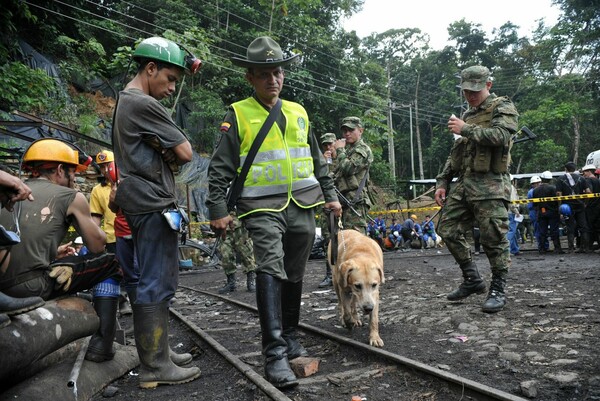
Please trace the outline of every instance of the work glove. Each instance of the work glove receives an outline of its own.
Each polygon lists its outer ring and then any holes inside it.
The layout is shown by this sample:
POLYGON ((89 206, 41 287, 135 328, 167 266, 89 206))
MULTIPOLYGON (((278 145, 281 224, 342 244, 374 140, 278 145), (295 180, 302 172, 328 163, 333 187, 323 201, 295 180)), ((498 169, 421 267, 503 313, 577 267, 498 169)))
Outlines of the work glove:
POLYGON ((61 265, 52 266, 51 272, 49 274, 50 277, 56 279, 55 288, 56 290, 61 289, 65 292, 69 290, 72 280, 73 269, 71 266, 61 265))

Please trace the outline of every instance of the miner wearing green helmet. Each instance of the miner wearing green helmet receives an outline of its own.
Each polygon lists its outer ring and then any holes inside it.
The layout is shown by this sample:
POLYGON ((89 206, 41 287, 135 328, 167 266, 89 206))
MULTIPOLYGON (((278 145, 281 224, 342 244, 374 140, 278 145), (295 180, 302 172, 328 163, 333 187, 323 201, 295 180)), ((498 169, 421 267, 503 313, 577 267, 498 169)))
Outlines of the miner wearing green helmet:
POLYGON ((169 347, 169 302, 174 296, 178 283, 178 232, 171 228, 162 211, 178 210, 174 174, 178 167, 192 160, 192 148, 187 136, 173 121, 170 112, 158 101, 175 93, 175 84, 183 78, 184 70, 194 71, 194 66, 189 53, 180 46, 164 38, 153 37, 142 41, 135 50, 133 58, 139 65, 136 75, 120 93, 113 120, 113 138, 114 158, 119 170, 120 179, 114 202, 124 213, 132 233, 133 245, 137 255, 140 274, 137 287, 127 289, 132 304, 136 345, 140 361, 139 384, 140 388, 153 388, 160 384, 182 384, 196 379, 201 373, 198 367, 181 368, 175 362, 184 360, 180 354, 174 354, 169 347))
POLYGON ((196 73, 201 66, 202 62, 181 45, 167 39, 160 37, 153 37, 143 40, 136 48, 132 57, 138 63, 142 64, 144 59, 153 60, 170 64, 183 68, 187 72, 192 74, 196 73))

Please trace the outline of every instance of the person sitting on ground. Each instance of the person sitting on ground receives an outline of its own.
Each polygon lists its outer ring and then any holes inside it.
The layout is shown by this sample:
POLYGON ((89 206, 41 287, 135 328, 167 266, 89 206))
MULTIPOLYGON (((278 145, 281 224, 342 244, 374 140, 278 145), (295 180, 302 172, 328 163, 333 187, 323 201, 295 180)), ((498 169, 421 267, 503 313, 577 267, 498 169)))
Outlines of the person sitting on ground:
POLYGON ((113 342, 116 330, 116 318, 120 281, 122 276, 112 254, 105 252, 106 235, 92 219, 88 202, 83 194, 74 189, 75 171, 84 171, 87 166, 80 160, 87 159, 69 144, 57 139, 45 138, 32 143, 23 156, 23 168, 32 174, 26 182, 35 197, 33 201, 19 203, 15 215, 1 214, 0 223, 6 227, 14 228, 22 234, 21 242, 12 246, 7 259, 8 266, 0 275, 0 291, 15 297, 38 296, 47 300, 93 288, 94 308, 100 319, 100 326, 90 340, 85 358, 95 362, 100 362, 113 359, 114 355, 113 342), (64 239, 71 224, 79 232, 91 253, 85 256, 75 256, 71 242, 58 246, 64 239))
POLYGON ((423 234, 424 249, 428 249, 430 247, 435 248, 437 240, 437 236, 435 231, 435 227, 434 223, 431 219, 430 215, 426 215, 424 220, 421 225, 423 234), (432 242, 430 245, 430 238, 432 242))
POLYGON ((416 247, 416 249, 422 249, 424 245, 423 243, 422 236, 422 229, 420 224, 415 221, 414 229, 412 234, 413 238, 413 247, 416 247))
MULTIPOLYGON (((3 207, 10 211, 16 202, 26 200, 33 201, 33 197, 31 193, 31 189, 19 179, 4 171, 0 170, 0 201, 3 207)), ((39 297, 13 298, 0 291, 0 328, 8 326, 11 321, 9 317, 23 313, 44 305, 44 300, 39 297)), ((4 271, 6 260, 9 254, 9 250, 0 251, 0 266, 4 271)), ((2 238, 0 241, 0 247, 9 246, 15 242, 9 238, 2 238)), ((2 235, 6 231, 1 227, 2 235)))
POLYGON ((402 228, 402 224, 398 223, 396 219, 392 217, 392 222, 389 228, 389 232, 388 237, 392 244, 394 249, 398 249, 402 247, 403 243, 403 241, 401 233, 402 228))
POLYGON ((402 226, 401 232, 404 242, 404 246, 403 244, 404 249, 411 249, 411 244, 413 240, 413 234, 415 234, 415 221, 417 220, 417 216, 413 213, 410 217, 405 220, 402 226))

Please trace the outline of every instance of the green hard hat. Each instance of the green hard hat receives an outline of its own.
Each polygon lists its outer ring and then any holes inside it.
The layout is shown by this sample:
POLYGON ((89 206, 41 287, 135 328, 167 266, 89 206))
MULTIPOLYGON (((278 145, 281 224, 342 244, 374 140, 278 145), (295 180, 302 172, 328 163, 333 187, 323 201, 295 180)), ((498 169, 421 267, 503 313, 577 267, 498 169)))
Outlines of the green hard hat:
POLYGON ((142 58, 146 58, 172 64, 182 68, 187 69, 186 60, 186 51, 174 42, 161 37, 151 37, 142 41, 135 50, 133 56, 134 60, 138 61, 142 58))

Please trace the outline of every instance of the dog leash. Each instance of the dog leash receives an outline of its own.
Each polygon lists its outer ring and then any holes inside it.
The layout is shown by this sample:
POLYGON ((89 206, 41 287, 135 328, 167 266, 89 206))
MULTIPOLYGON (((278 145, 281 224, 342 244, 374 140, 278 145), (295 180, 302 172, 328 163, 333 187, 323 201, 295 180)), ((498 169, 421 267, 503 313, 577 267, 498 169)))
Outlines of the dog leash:
POLYGON ((337 235, 339 230, 341 226, 341 220, 337 217, 335 215, 331 209, 325 209, 325 212, 328 216, 328 220, 327 220, 330 237, 331 249, 330 258, 329 262, 331 266, 336 265, 337 260, 338 246, 338 239, 337 235))

